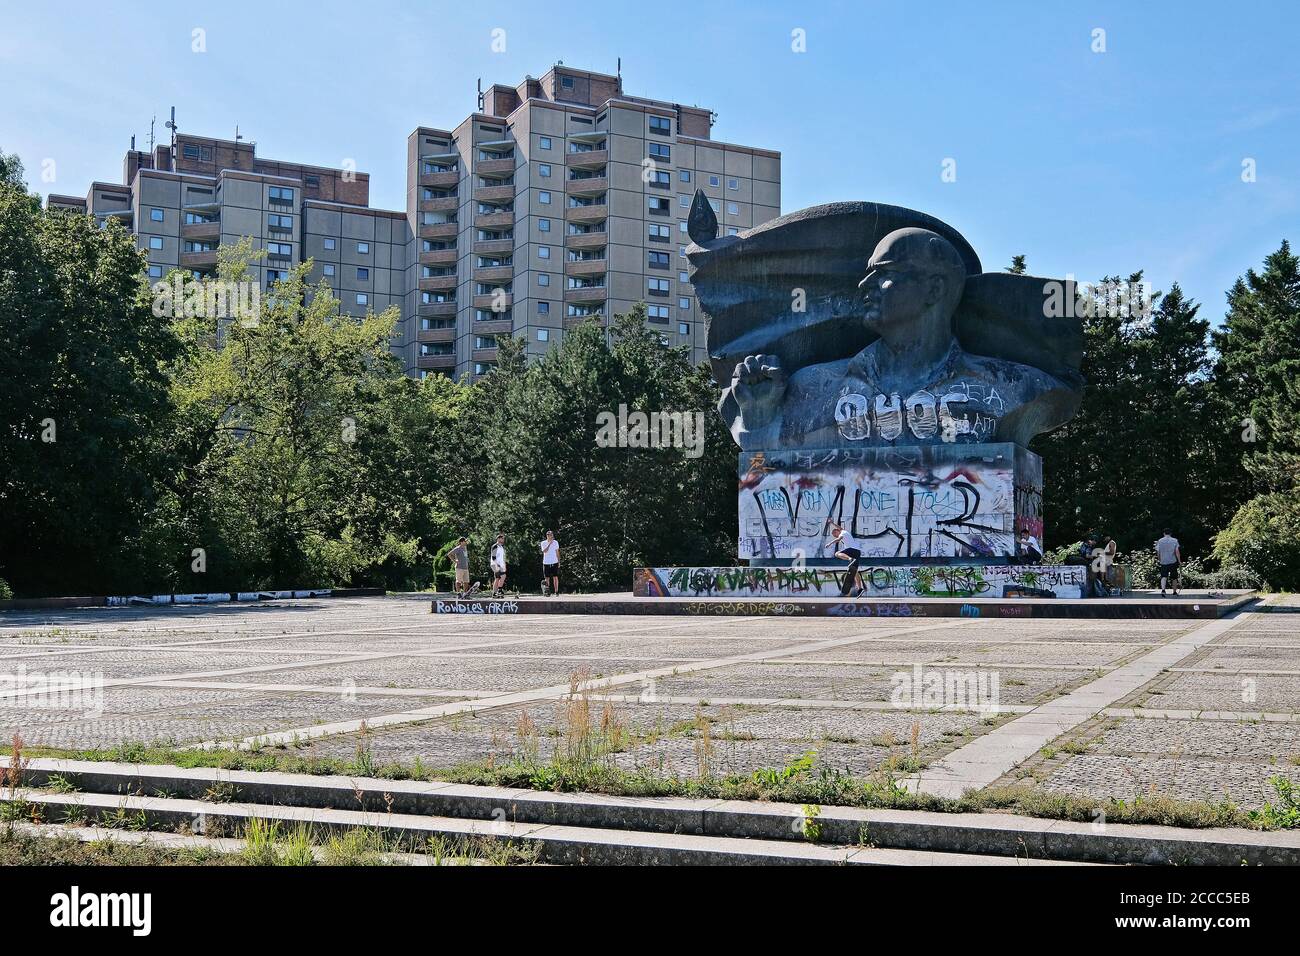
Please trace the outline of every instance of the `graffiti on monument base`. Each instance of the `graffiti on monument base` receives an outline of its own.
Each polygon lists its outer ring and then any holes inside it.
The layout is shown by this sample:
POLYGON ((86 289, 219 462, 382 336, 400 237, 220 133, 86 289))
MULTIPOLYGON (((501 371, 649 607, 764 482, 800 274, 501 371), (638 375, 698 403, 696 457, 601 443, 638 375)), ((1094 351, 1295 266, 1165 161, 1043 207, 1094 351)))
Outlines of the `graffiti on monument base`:
MULTIPOLYGON (((1006 588, 1031 588, 1050 591, 1058 598, 1081 598, 1086 580, 1086 569, 1079 565, 915 565, 863 566, 861 572, 865 597, 978 597, 1001 598, 1006 588)), ((634 575, 634 592, 637 596, 768 598, 793 597, 839 597, 844 589, 846 570, 841 568, 684 567, 637 569, 634 575)))
POLYGON ((831 558, 830 522, 845 527, 866 558, 970 557, 978 560, 1015 555, 1017 531, 1025 530, 1042 539, 1042 468, 1039 456, 1006 442, 980 445, 804 450, 742 453, 739 460, 739 557, 744 558, 831 558))

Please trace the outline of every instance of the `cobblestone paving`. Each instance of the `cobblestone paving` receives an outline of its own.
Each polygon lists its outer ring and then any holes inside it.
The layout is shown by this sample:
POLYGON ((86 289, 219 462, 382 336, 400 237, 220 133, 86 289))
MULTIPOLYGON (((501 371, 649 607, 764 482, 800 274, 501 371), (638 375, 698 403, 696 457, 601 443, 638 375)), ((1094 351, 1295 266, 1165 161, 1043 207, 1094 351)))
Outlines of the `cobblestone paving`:
MULTIPOLYGON (((588 720, 616 727, 625 744, 610 760, 622 767, 682 775, 779 769, 812 750, 819 766, 867 775, 887 762, 925 765, 971 744, 995 727, 1014 728, 1026 709, 1052 701, 1203 625, 1181 621, 693 618, 555 615, 542 618, 432 616, 425 597, 394 597, 189 608, 142 608, 0 613, 0 734, 20 733, 30 745, 83 748, 132 743, 245 742, 264 735, 313 735, 302 754, 349 759, 365 749, 376 763, 420 761, 427 767, 563 753, 572 724, 563 692, 576 672, 613 682, 589 702, 588 720), (1021 708, 995 717, 955 701, 896 697, 917 674, 997 680, 997 703, 1021 708), (32 682, 69 673, 92 681, 90 702, 39 699, 32 682)), ((1277 797, 1269 778, 1284 776, 1300 784, 1300 721, 1281 720, 1300 713, 1300 615, 1300 601, 1273 599, 1278 606, 1240 615, 1235 625, 1111 706, 1154 716, 1098 717, 1081 724, 1000 780, 1098 799, 1159 794, 1253 806, 1277 797)))

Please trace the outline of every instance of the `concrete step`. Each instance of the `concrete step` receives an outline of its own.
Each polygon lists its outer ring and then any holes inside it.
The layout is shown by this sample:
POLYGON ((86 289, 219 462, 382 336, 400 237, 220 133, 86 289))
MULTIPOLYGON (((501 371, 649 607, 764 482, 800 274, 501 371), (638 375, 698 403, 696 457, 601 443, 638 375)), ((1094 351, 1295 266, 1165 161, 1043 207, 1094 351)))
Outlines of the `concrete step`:
POLYGON ((318 836, 359 828, 374 830, 414 851, 434 837, 475 838, 537 846, 540 861, 553 864, 635 865, 1031 865, 1067 865, 1060 862, 925 851, 825 845, 810 843, 520 823, 360 811, 241 803, 217 803, 173 797, 70 793, 22 789, 0 798, 0 802, 20 802, 38 807, 44 820, 57 820, 72 814, 77 821, 97 822, 123 820, 138 828, 157 827, 179 830, 193 828, 241 832, 254 819, 278 823, 287 830, 306 825, 318 836))
MULTIPOLYGON (((420 781, 403 781, 85 761, 35 759, 25 768, 24 783, 41 788, 57 776, 86 794, 139 795, 163 794, 209 804, 213 794, 248 805, 344 811, 502 825, 695 836, 805 844, 810 812, 799 805, 766 802, 623 797, 586 793, 562 793, 420 781)), ((1080 823, 999 813, 962 814, 824 806, 810 819, 824 845, 1045 860, 1132 864, 1300 864, 1300 831, 1270 832, 1221 828, 1197 830, 1160 826, 1080 823)))

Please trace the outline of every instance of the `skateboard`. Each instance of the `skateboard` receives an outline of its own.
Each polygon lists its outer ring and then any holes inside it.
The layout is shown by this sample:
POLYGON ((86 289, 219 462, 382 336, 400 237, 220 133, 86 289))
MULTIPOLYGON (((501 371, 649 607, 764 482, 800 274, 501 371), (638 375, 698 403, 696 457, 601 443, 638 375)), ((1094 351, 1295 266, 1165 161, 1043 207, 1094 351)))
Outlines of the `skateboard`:
POLYGON ((470 587, 463 592, 458 594, 457 597, 463 600, 476 593, 481 589, 481 583, 475 580, 470 587))

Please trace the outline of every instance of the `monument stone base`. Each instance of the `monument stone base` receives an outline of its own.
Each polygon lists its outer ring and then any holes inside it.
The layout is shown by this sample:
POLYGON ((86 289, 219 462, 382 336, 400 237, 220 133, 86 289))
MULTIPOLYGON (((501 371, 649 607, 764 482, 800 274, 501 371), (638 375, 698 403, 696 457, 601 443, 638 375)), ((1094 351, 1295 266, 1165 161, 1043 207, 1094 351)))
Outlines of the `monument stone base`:
MULTIPOLYGON (((1081 565, 1051 565, 983 564, 873 564, 865 560, 860 569, 866 597, 938 598, 1031 596, 1034 592, 1049 592, 1057 598, 1079 599, 1085 596, 1086 568, 1081 565)), ((639 568, 634 570, 633 595, 643 597, 722 597, 737 598, 840 597, 845 581, 846 567, 677 567, 673 568, 639 568)))
POLYGON ((775 568, 815 564, 833 558, 830 522, 843 526, 861 550, 864 561, 905 565, 966 559, 977 562, 1015 559, 1018 531, 1027 530, 1042 542, 1042 465, 1039 456, 1014 443, 956 443, 950 444, 741 452, 739 456, 739 558, 775 568))

